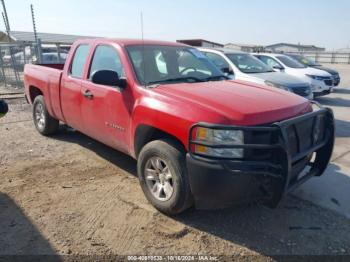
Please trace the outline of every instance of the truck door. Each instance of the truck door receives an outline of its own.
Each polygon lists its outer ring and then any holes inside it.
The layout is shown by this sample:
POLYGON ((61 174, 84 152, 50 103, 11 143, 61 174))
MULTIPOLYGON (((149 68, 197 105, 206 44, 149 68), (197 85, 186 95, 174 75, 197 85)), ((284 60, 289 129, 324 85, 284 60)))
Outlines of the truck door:
POLYGON ((83 99, 81 105, 81 112, 84 125, 84 130, 86 134, 104 143, 121 151, 128 152, 128 139, 127 135, 128 131, 130 115, 128 109, 128 103, 130 95, 130 87, 123 88, 108 86, 92 83, 91 78, 94 72, 101 70, 111 70, 117 72, 120 77, 125 77, 123 66, 117 49, 110 45, 104 44, 102 45, 97 45, 94 52, 86 79, 82 83, 82 88, 81 90, 83 99))
POLYGON ((81 92, 81 83, 84 73, 84 69, 89 53, 90 48, 88 44, 79 44, 76 49, 69 68, 63 76, 61 82, 61 104, 62 110, 66 123, 72 127, 80 131, 84 132, 82 119, 81 118, 81 103, 82 99, 81 92))

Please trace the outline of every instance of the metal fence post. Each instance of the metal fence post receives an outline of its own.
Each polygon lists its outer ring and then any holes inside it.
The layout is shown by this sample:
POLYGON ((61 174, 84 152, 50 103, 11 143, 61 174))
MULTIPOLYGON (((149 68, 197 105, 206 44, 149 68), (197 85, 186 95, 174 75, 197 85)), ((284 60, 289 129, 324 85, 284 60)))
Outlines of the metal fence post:
POLYGON ((6 77, 4 68, 4 64, 2 54, 2 49, 0 46, 0 59, 1 67, 2 79, 1 79, 4 83, 5 87, 7 87, 6 77))
POLYGON ((61 53, 60 44, 56 44, 57 49, 58 61, 59 65, 61 62, 61 53))
POLYGON ((335 61, 335 54, 336 53, 332 52, 331 57, 331 63, 333 64, 335 61))
POLYGON ((42 62, 42 56, 41 43, 41 39, 39 38, 38 37, 36 45, 37 49, 37 60, 40 65, 42 62))
POLYGON ((315 54, 315 62, 318 63, 319 61, 319 55, 317 51, 315 54))
POLYGON ((26 64, 26 48, 24 44, 23 47, 23 63, 26 64))

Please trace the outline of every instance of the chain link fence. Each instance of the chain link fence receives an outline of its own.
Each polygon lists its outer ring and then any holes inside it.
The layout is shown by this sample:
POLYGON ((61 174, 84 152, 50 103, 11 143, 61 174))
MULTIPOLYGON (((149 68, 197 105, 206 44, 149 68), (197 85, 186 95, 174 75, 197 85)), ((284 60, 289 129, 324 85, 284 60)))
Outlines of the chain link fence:
POLYGON ((23 88, 23 77, 24 65, 28 63, 33 63, 37 57, 36 46, 29 44, 0 44, 0 80, 1 84, 7 87, 19 89, 23 88))
POLYGON ((337 64, 350 64, 350 53, 342 52, 309 52, 303 51, 305 52, 288 52, 291 53, 300 54, 305 56, 320 64, 324 63, 337 64))
POLYGON ((23 76, 24 68, 25 64, 32 63, 55 64, 64 63, 70 46, 46 45, 40 45, 39 49, 36 44, 29 44, 5 43, 0 45, 0 85, 4 86, 8 89, 18 89, 20 90, 24 88, 23 80, 23 76))

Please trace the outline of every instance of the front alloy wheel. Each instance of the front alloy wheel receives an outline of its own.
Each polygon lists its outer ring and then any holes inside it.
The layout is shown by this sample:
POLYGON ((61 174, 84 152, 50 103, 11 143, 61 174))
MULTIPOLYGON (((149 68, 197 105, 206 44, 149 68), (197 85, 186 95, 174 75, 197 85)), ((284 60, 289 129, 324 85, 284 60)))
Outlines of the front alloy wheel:
POLYGON ((170 199, 173 194, 174 190, 173 185, 173 177, 169 168, 164 160, 158 157, 152 157, 147 161, 145 169, 145 177, 148 188, 155 198, 161 201, 166 201, 170 199))
POLYGON ((185 157, 186 153, 182 145, 178 142, 171 139, 163 139, 150 142, 143 147, 138 157, 138 175, 141 187, 146 197, 151 204, 160 211, 166 214, 171 215, 179 214, 191 206, 193 202, 193 198, 191 193, 187 171, 185 157))

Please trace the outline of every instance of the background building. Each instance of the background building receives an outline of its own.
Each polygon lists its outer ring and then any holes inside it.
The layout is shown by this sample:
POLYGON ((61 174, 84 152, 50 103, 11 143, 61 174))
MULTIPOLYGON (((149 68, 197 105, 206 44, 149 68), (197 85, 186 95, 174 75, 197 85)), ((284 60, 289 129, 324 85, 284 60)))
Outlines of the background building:
MULTIPOLYGON (((37 35, 38 39, 40 39, 42 44, 51 44, 58 45, 56 44, 66 45, 70 45, 75 41, 78 39, 85 38, 95 38, 91 36, 71 35, 64 34, 46 33, 42 33, 38 32, 37 35)), ((33 32, 19 31, 10 31, 10 39, 11 43, 26 44, 30 44, 35 43, 35 39, 34 34, 33 32)), ((6 32, 0 31, 0 43, 7 43, 9 42, 9 38, 6 32)))
POLYGON ((314 45, 304 45, 300 44, 280 43, 276 43, 278 44, 274 44, 266 46, 265 47, 265 51, 276 52, 321 52, 325 51, 325 48, 321 47, 318 47, 314 45))
POLYGON ((241 51, 246 52, 256 52, 263 51, 264 47, 259 45, 246 44, 234 43, 229 43, 225 45, 225 48, 241 51))

